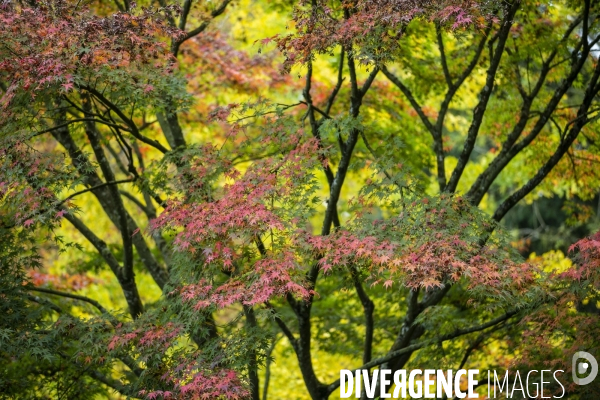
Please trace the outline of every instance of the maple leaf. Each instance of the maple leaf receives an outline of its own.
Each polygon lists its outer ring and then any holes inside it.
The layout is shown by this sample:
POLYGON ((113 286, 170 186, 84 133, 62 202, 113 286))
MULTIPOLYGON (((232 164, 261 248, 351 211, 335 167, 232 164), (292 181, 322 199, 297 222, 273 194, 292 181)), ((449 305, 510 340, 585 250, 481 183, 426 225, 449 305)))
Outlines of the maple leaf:
POLYGON ((265 38, 255 41, 255 44, 259 40, 262 45, 266 45, 277 39, 280 36, 278 35, 273 35, 275 36, 265 38))
POLYGON ((74 88, 74 83, 72 82, 68 82, 61 84, 62 87, 64 92, 68 93, 70 91, 74 88))
POLYGON ((161 391, 156 391, 148 393, 147 398, 151 400, 158 398, 158 396, 162 396, 163 392, 161 391))
POLYGON ((68 213, 67 212, 66 210, 61 210, 55 214, 55 218, 59 219, 63 217, 63 216, 68 213))
MULTIPOLYGON (((0 329, 3 343, 22 351, 5 336, 11 331, 28 334, 41 326, 52 326, 81 362, 91 362, 105 348, 106 371, 125 360, 145 367, 141 378, 123 383, 126 391, 150 398, 249 398, 247 356, 263 355, 271 337, 251 326, 251 313, 271 312, 271 301, 310 328, 312 321, 293 311, 311 305, 318 286, 326 289, 358 276, 355 286, 372 283, 391 290, 375 302, 403 300, 410 289, 425 289, 422 317, 430 318, 436 305, 430 302, 430 290, 450 281, 462 284, 439 309, 465 303, 474 307, 459 310, 466 322, 494 318, 494 308, 517 307, 532 318, 520 328, 516 323, 498 340, 539 324, 544 328, 521 335, 539 340, 532 348, 542 349, 544 330, 562 328, 580 346, 595 347, 578 335, 595 321, 566 318, 588 292, 578 280, 589 280, 591 289, 599 287, 599 236, 584 239, 570 248, 573 265, 550 277, 514 257, 495 224, 477 208, 479 182, 494 182, 494 168, 480 167, 478 182, 465 198, 455 194, 464 182, 453 182, 469 159, 459 162, 446 189, 435 195, 436 174, 431 168, 450 154, 461 155, 458 139, 479 116, 461 95, 495 68, 464 71, 466 65, 494 64, 481 49, 493 44, 500 57, 503 37, 516 44, 535 31, 547 57, 580 48, 582 73, 573 77, 579 86, 594 76, 595 63, 577 42, 580 28, 574 24, 571 35, 559 40, 566 26, 588 20, 592 33, 598 31, 593 18, 585 18, 577 6, 564 5, 565 13, 547 13, 540 7, 522 7, 516 15, 505 17, 508 5, 494 5, 494 13, 507 20, 497 27, 482 9, 489 1, 358 0, 338 3, 319 0, 292 5, 293 34, 261 39, 260 46, 275 42, 285 59, 284 68, 311 61, 309 74, 302 80, 279 74, 275 56, 250 56, 217 23, 197 37, 169 26, 177 7, 110 11, 110 5, 79 7, 77 2, 50 0, 31 8, 16 1, 0 8, 1 74, 7 84, 0 101, 0 159, 1 235, 12 218, 19 238, 39 240, 38 233, 18 226, 55 229, 61 216, 73 222, 67 232, 83 237, 96 249, 92 267, 111 273, 131 311, 129 317, 99 308, 103 316, 81 318, 37 312, 44 320, 30 320, 26 301, 23 282, 69 292, 90 284, 83 276, 40 272, 40 265, 56 261, 53 246, 40 246, 42 259, 28 258, 35 248, 0 238, 2 279, 11 278, 19 288, 16 308, 2 291, 11 313, 9 329, 0 329), (389 132, 386 108, 411 120, 410 133, 423 116, 441 123, 434 147, 411 133, 402 136, 409 151, 400 151, 389 132), (288 97, 297 92, 306 100, 290 107, 261 99, 219 107, 189 97, 230 101, 274 94, 280 84, 288 97), (456 97, 448 100, 462 115, 451 131, 432 101, 446 80, 456 97), (427 102, 418 111, 391 89, 394 68, 399 68, 417 97, 427 102), (56 209, 62 194, 83 183, 99 208, 78 196, 69 200, 69 209, 81 211, 81 219, 56 209), (141 272, 158 283, 157 301, 146 308, 136 276, 141 272), (111 180, 132 169, 144 198, 141 202, 111 180), (330 192, 320 235, 312 232, 322 200, 316 195, 330 192), (236 320, 210 332, 216 321, 243 309, 247 324, 236 320), (540 300, 558 294, 554 311, 537 316, 540 300), (366 70, 359 80, 370 76, 363 87, 354 73, 342 76, 355 63, 366 70), (149 221, 150 237, 141 237, 137 220, 149 221), (106 232, 96 219, 114 222, 116 232, 106 232), (448 56, 442 72, 437 57, 445 47, 448 56), (458 28, 468 40, 459 40, 445 31, 458 28), (339 71, 339 83, 331 93, 329 78, 339 71), (394 186, 398 168, 408 177, 394 186), (387 80, 376 66, 389 65, 387 80), (185 40, 185 50, 178 55, 175 46, 185 40), (186 344, 191 340, 203 342, 200 348, 186 344), (500 34, 503 27, 513 25, 508 35, 500 34), (471 294, 487 306, 479 309, 471 294), (409 169, 396 161, 406 158, 409 169), (158 124, 145 120, 155 114, 158 124), (340 58, 329 55, 341 48, 340 58), (360 101, 369 89, 369 101, 360 101), (419 35, 412 35, 415 20, 419 35)), ((505 131, 520 137, 512 113, 520 106, 516 79, 495 79, 494 94, 485 112, 485 123, 479 134, 496 148, 487 156, 510 164, 504 151, 505 131), (483 137, 495 129, 497 137, 483 137)), ((543 111, 545 98, 567 98, 551 94, 564 71, 554 68, 539 84, 541 99, 532 94, 520 115, 531 115, 530 104, 543 111)), ((574 154, 574 166, 586 166, 578 190, 591 192, 584 183, 596 172, 583 160, 598 161, 585 142, 560 143, 574 154)), ((567 127, 589 112, 560 104, 560 112, 539 117, 542 122, 551 117, 567 127)), ((542 164, 546 153, 555 151, 556 141, 542 134, 535 139, 536 164, 542 164)), ((498 71, 511 75, 511 65, 526 65, 517 53, 499 59, 498 71)), ((206 21, 225 9, 208 6, 205 15, 190 16, 190 21, 206 21)), ((337 313, 354 315, 350 302, 335 303, 337 313)), ((569 187, 567 178, 549 175, 554 187, 569 187)), ((546 57, 527 50, 534 66, 544 65, 546 57)), ((62 360, 61 371, 68 375, 79 366, 62 360)), ((578 125, 592 141, 597 139, 595 129, 578 125)), ((529 139, 538 124, 535 118, 525 126, 529 139)), ((292 333, 304 340, 307 329, 292 333)), ((533 41, 522 48, 536 49, 533 41)), ((337 294, 322 305, 341 298, 337 294)), ((376 289, 368 296, 382 296, 376 289)))

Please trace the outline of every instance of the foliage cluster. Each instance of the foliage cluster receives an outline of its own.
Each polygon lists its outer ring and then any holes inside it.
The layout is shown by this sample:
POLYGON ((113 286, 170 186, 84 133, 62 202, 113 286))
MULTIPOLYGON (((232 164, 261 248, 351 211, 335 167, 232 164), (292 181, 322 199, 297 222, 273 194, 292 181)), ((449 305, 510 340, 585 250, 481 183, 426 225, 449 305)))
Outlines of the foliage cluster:
MULTIPOLYGON (((343 359, 345 368, 454 368, 475 365, 481 370, 562 369, 570 375, 572 353, 583 350, 600 355, 600 237, 593 205, 598 199, 600 65, 597 52, 600 35, 600 5, 597 1, 443 0, 182 1, 179 5, 164 2, 37 0, 0 3, 0 257, 0 394, 7 397, 84 399, 94 397, 239 399, 297 395, 276 372, 294 365, 303 383, 298 398, 326 399, 337 394, 339 370, 320 360, 343 359), (527 257, 527 240, 549 232, 543 223, 526 237, 509 212, 533 205, 541 222, 550 217, 535 207, 545 198, 565 203, 559 225, 576 237, 566 255, 557 250, 527 257)), ((584 399, 599 395, 599 383, 581 387, 569 382, 564 386, 571 397, 584 399)))

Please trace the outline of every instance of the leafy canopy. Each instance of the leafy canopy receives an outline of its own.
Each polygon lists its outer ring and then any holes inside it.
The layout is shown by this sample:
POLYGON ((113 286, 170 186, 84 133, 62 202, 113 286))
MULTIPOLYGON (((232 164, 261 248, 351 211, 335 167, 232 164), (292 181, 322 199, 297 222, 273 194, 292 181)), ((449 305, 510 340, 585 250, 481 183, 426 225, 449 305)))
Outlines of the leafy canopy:
MULTIPOLYGON (((0 4, 0 170, 0 393, 11 398, 121 396, 136 398, 255 399, 300 393, 317 400, 336 396, 340 368, 454 368, 475 365, 480 369, 555 368, 571 373, 570 356, 579 349, 598 354, 600 239, 591 201, 597 201, 599 63, 594 49, 600 39, 599 4, 591 1, 387 1, 184 1, 179 4, 51 0, 0 4), (556 223, 573 238, 565 257, 554 238, 546 254, 528 254, 525 221, 516 221, 516 212, 532 205, 543 222, 540 201, 563 201, 565 217, 556 223), (280 375, 294 367, 301 385, 280 375)), ((565 382, 567 394, 585 399, 598 394, 598 385, 579 386, 565 382)), ((548 232, 545 222, 531 231, 539 236, 548 232)))

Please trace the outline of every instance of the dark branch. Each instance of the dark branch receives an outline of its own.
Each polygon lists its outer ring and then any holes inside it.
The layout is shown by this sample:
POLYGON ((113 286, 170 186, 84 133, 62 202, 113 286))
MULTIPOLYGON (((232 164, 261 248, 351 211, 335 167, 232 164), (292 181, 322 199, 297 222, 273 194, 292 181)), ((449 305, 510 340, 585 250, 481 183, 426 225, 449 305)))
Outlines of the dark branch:
MULTIPOLYGON (((177 56, 180 46, 187 40, 191 38, 196 36, 204 31, 210 24, 211 20, 207 20, 203 22, 196 28, 186 33, 184 37, 176 41, 173 41, 171 48, 173 55, 177 56)), ((224 13, 227 7, 231 2, 233 0, 223 0, 220 5, 211 12, 211 19, 213 19, 219 16, 224 13)), ((180 23, 181 26, 181 20, 180 23)))
MULTIPOLYGON (((453 332, 434 339, 423 341, 389 353, 382 357, 373 360, 356 369, 357 370, 363 370, 373 368, 404 354, 415 351, 433 344, 440 343, 462 336, 472 333, 479 332, 504 322, 516 315, 518 311, 514 310, 508 312, 503 315, 492 320, 486 323, 463 329, 458 329, 453 332)), ((328 386, 328 392, 331 393, 339 387, 341 381, 337 380, 328 386)))
POLYGON ((138 129, 135 123, 122 112, 122 110, 110 101, 101 93, 95 89, 88 86, 81 87, 92 94, 106 106, 117 114, 130 128, 130 133, 137 139, 155 148, 163 153, 170 151, 157 141, 146 137, 141 134, 138 129))
POLYGON ((32 295, 27 295, 28 300, 48 307, 54 311, 60 314, 64 312, 63 311, 60 307, 57 306, 53 303, 45 299, 32 295))
POLYGON ((337 95, 340 89, 345 78, 343 77, 344 57, 345 53, 342 47, 340 54, 340 58, 338 72, 337 83, 329 97, 325 109, 325 113, 330 114, 331 109, 335 101, 337 95))
POLYGON ((133 179, 127 179, 107 182, 79 191, 75 193, 60 201, 57 205, 58 206, 59 206, 79 195, 110 185, 116 185, 124 183, 130 183, 135 181, 134 177, 133 179))
POLYGON ((67 122, 63 123, 41 131, 35 132, 31 135, 34 137, 47 133, 52 132, 52 131, 66 127, 74 123, 81 122, 94 122, 103 124, 109 126, 118 127, 123 130, 130 131, 129 129, 122 126, 112 124, 106 121, 100 119, 88 118, 79 118, 75 119, 67 120, 67 122))
POLYGON ((576 139, 584 126, 593 119, 596 119, 598 116, 590 118, 588 114, 588 110, 599 90, 596 86, 600 75, 600 63, 597 63, 593 76, 587 87, 582 105, 580 107, 576 118, 577 122, 572 125, 569 132, 554 153, 529 181, 516 191, 501 204, 496 210, 493 216, 494 221, 500 221, 509 210, 541 183, 543 179, 547 176, 558 163, 576 139))
POLYGON ((33 291, 54 295, 62 297, 69 298, 89 303, 99 310, 101 313, 106 315, 113 326, 118 324, 118 320, 113 316, 99 303, 97 301, 87 297, 70 293, 45 288, 37 287, 27 287, 28 290, 33 291))
POLYGON ((133 318, 137 318, 143 311, 143 306, 134 281, 124 279, 122 269, 118 262, 104 241, 94 234, 84 223, 74 216, 68 213, 63 217, 66 219, 93 245, 109 266, 117 278, 119 282, 126 300, 128 304, 130 313, 133 318))
POLYGON ((429 119, 424 113, 422 108, 408 87, 402 83, 402 81, 388 70, 385 66, 381 66, 381 70, 386 77, 395 85, 397 86, 409 101, 411 105, 427 129, 435 138, 436 133, 433 125, 429 119))
POLYGON ((454 86, 452 80, 448 67, 447 60, 445 53, 441 27, 436 23, 436 37, 438 46, 440 53, 441 62, 444 75, 448 88, 452 88, 454 86))
POLYGON ((268 309, 272 311, 275 321, 281 330, 288 339, 295 350, 297 346, 297 340, 291 331, 287 326, 284 321, 280 318, 275 308, 268 302, 264 303, 268 309))
POLYGON ((499 68, 505 46, 507 40, 513 23, 513 19, 520 5, 520 0, 514 0, 505 14, 499 31, 498 40, 495 50, 492 50, 492 42, 489 43, 489 47, 492 54, 489 67, 486 76, 485 84, 479 95, 479 101, 473 112, 473 118, 467 134, 467 138, 457 164, 445 189, 447 191, 451 193, 455 192, 463 172, 470 158, 471 153, 474 147, 494 86, 496 74, 499 68))
MULTIPOLYGON (((580 15, 570 25, 564 34, 560 42, 554 49, 542 65, 539 77, 533 89, 523 98, 523 102, 517 122, 510 133, 502 144, 502 149, 486 169, 478 177, 466 195, 474 205, 478 204, 493 182, 504 168, 516 155, 533 141, 541 131, 551 117, 552 113, 557 110, 557 106, 564 95, 573 84, 587 60, 585 56, 579 59, 572 67, 568 75, 555 90, 546 106, 528 135, 515 145, 527 125, 528 121, 532 114, 531 109, 533 102, 543 87, 547 76, 552 69, 551 64, 557 54, 561 44, 565 43, 573 31, 581 22, 584 16, 580 15)), ((576 49, 572 51, 580 51, 576 49)))

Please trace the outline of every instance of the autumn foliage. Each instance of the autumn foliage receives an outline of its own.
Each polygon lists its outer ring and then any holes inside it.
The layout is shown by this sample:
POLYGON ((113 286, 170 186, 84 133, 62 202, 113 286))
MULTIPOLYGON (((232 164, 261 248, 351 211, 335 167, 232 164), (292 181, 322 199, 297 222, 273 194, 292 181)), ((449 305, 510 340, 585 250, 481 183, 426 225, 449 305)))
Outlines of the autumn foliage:
MULTIPOLYGON (((340 367, 316 360, 340 358, 344 368, 461 368, 471 364, 478 369, 553 368, 571 372, 570 356, 581 349, 599 355, 600 235, 592 206, 598 201, 599 123, 600 64, 595 49, 600 38, 600 6, 594 2, 457 0, 256 1, 108 2, 43 1, 0 2, 0 373, 0 393, 16 398, 60 398, 123 397, 153 399, 265 399, 281 393, 319 400, 336 397, 340 367), (546 223, 557 214, 536 207, 544 198, 565 203, 559 232, 539 255, 527 246, 550 230, 546 223), (297 394, 270 374, 285 362, 294 366, 303 383, 297 394), (533 204, 539 226, 531 230, 515 215, 533 204), (257 15, 268 22, 263 32, 252 25, 257 15)), ((581 387, 569 381, 565 386, 570 396, 597 396, 599 384, 581 387)))

